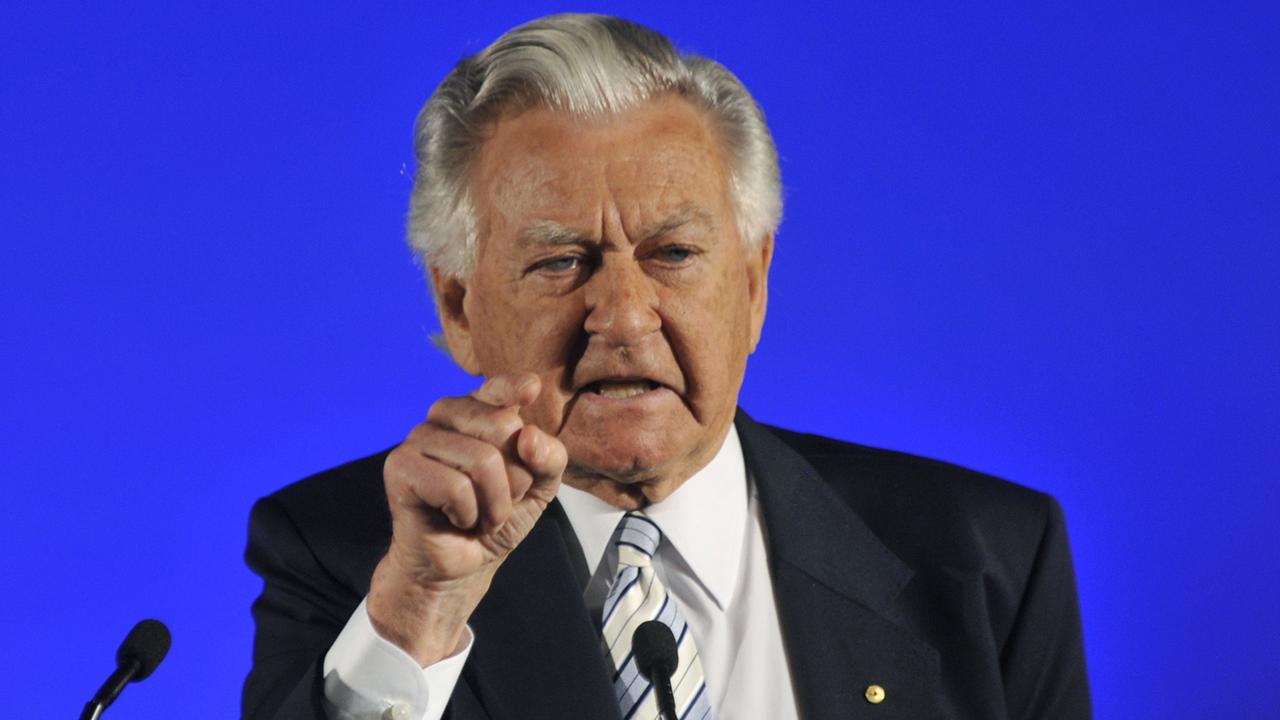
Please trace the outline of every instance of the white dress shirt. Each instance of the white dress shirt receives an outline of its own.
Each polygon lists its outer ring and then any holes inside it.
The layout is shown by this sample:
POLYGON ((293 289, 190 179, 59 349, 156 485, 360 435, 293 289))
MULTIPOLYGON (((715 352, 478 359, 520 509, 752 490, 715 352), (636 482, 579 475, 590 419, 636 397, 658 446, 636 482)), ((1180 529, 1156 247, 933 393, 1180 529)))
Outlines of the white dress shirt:
MULTIPOLYGON (((679 604, 696 642, 716 717, 720 720, 759 718, 798 719, 769 573, 764 526, 754 488, 748 477, 736 429, 732 428, 714 459, 665 500, 646 509, 646 514, 662 529, 664 539, 653 560, 656 573, 679 604)), ((327 654, 324 663, 325 693, 330 717, 339 720, 439 720, 475 639, 471 637, 457 654, 423 669, 406 653, 375 633, 363 601, 327 654)), ((617 565, 617 553, 609 542, 624 512, 592 495, 562 484, 558 497, 582 548, 591 576, 583 599, 597 621, 617 565)))

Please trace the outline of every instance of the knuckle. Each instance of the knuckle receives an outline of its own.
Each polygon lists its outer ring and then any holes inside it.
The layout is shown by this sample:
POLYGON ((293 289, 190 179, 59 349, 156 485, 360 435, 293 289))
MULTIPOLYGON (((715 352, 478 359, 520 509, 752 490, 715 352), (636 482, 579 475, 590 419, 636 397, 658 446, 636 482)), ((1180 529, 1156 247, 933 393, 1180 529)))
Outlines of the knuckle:
POLYGON ((410 451, 406 450, 402 446, 389 453, 383 465, 383 476, 384 484, 388 487, 401 487, 412 484, 414 473, 414 465, 411 458, 410 451))
POLYGON ((384 484, 389 496, 398 495, 401 489, 407 485, 406 474, 402 467, 388 463, 384 466, 383 475, 384 484))
POLYGON ((416 446, 425 442, 432 432, 433 428, 425 422, 414 426, 408 434, 404 443, 392 452, 409 452, 408 446, 416 446))
POLYGON ((450 447, 456 444, 458 439, 458 434, 450 429, 425 424, 421 427, 417 449, 420 453, 429 457, 439 457, 450 447))
POLYGON ((477 453, 476 466, 477 470, 482 473, 498 476, 502 475, 505 471, 505 460, 500 452, 495 448, 491 446, 486 446, 477 453))
POLYGON ((454 405, 454 398, 448 397, 444 397, 435 401, 428 409, 427 418, 428 422, 438 422, 443 418, 448 416, 450 408, 454 405))
POLYGON ((445 501, 444 506, 459 509, 466 507, 468 503, 472 498, 472 492, 470 483, 460 478, 454 478, 444 490, 443 495, 445 501))
POLYGON ((489 413, 489 423, 496 433, 507 439, 519 432, 524 425, 523 421, 519 418, 518 413, 513 410, 512 409, 497 409, 489 413))
POLYGON ((384 478, 400 475, 403 471, 404 463, 404 446, 402 445, 392 450, 387 456, 383 465, 383 472, 384 478))

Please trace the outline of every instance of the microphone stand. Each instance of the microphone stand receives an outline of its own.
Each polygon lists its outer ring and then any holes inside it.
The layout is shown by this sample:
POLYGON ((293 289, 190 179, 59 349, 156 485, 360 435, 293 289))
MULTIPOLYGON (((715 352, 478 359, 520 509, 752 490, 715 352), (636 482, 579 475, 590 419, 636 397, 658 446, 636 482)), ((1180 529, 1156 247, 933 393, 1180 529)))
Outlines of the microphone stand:
POLYGON ((107 707, 117 698, 124 688, 133 678, 141 668, 141 662, 134 657, 125 665, 119 667, 111 674, 91 700, 86 705, 79 720, 98 720, 107 707))
POLYGON ((673 692, 670 676, 662 673, 657 673, 657 677, 653 678, 654 684, 654 689, 657 694, 657 703, 659 710, 660 718, 665 718, 669 720, 679 720, 675 710, 675 705, 673 692))
POLYGON ((660 717, 670 720, 678 720, 674 699, 671 678, 678 666, 678 648, 670 628, 660 621, 650 620, 637 627, 632 638, 634 655, 637 669, 653 686, 653 690, 660 717))

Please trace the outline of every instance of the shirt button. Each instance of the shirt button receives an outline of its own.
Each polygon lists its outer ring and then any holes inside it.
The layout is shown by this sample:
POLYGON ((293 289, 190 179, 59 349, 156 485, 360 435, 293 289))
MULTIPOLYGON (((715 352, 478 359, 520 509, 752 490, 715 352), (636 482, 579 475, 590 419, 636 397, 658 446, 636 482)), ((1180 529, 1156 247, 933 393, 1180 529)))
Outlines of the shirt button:
POLYGON ((886 695, 884 688, 876 684, 869 685, 865 692, 865 697, 868 702, 872 704, 879 704, 885 699, 886 695))
POLYGON ((383 714, 384 720, 406 720, 410 717, 411 711, 409 704, 405 703, 396 703, 387 709, 383 714))

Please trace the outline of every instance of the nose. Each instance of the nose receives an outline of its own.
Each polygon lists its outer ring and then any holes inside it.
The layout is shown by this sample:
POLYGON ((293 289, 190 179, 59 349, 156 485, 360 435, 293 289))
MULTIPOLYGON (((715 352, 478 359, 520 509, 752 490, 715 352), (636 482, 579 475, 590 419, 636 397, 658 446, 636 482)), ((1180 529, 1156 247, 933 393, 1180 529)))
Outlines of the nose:
POLYGON ((584 286, 587 312, 584 328, 591 337, 600 338, 611 346, 622 347, 633 345, 661 327, 661 318, 658 312, 658 297, 651 280, 634 257, 606 257, 584 286))

